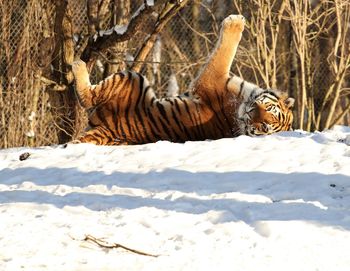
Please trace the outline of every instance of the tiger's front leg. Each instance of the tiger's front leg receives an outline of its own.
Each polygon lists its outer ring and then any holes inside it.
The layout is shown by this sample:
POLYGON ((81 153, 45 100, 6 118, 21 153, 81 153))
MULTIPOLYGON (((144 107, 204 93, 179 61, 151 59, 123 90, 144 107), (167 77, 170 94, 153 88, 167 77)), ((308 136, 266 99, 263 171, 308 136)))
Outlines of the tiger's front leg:
POLYGON ((199 75, 194 84, 194 92, 204 99, 219 94, 217 93, 226 91, 226 85, 229 78, 229 72, 239 44, 244 29, 245 21, 244 17, 240 15, 231 15, 223 20, 219 39, 214 50, 209 58, 208 62, 199 75))
POLYGON ((91 84, 89 77, 88 71, 86 65, 86 63, 81 60, 78 60, 73 62, 72 67, 72 71, 74 75, 76 91, 78 95, 78 97, 83 107, 88 108, 92 107, 92 103, 91 84))
POLYGON ((87 131, 84 135, 73 141, 70 143, 89 143, 97 145, 128 145, 128 144, 125 140, 121 140, 113 136, 109 129, 107 129, 101 126, 97 126, 99 127, 94 127, 94 128, 87 131))
POLYGON ((121 72, 113 74, 108 77, 100 82, 96 85, 92 85, 90 81, 86 63, 81 60, 73 61, 72 67, 72 71, 74 75, 75 81, 76 91, 78 95, 79 100, 84 108, 88 109, 110 100, 114 93, 118 92, 124 81, 128 81, 130 79, 129 76, 132 73, 121 72))

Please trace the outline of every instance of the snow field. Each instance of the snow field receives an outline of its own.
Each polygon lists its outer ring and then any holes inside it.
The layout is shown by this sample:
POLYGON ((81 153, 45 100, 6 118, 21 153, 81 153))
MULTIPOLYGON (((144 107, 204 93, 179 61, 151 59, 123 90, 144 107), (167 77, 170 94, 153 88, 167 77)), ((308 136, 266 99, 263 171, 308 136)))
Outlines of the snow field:
POLYGON ((86 144, 33 148, 21 148, 0 150, 0 270, 299 270, 350 270, 350 147, 347 141, 350 137, 350 128, 337 126, 333 130, 320 133, 310 133, 296 131, 255 138, 241 136, 237 138, 179 144, 164 141, 140 146, 103 147, 86 144), (87 234, 160 256, 156 258, 137 255, 121 249, 107 250, 82 240, 87 234), (26 151, 31 154, 27 160, 19 161, 18 156, 26 151))

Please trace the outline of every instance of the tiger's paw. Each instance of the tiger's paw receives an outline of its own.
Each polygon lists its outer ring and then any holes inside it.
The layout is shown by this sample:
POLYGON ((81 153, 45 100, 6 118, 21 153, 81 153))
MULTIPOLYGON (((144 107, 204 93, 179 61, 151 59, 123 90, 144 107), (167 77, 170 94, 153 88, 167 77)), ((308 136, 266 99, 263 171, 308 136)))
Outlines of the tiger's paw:
POLYGON ((224 19, 223 22, 223 30, 226 31, 236 31, 241 32, 244 30, 245 22, 245 17, 241 15, 230 15, 224 19))
POLYGON ((71 141, 66 144, 78 144, 82 143, 79 139, 75 139, 71 141))
POLYGON ((77 60, 72 63, 72 70, 75 75, 79 74, 79 73, 87 71, 86 64, 84 61, 80 60, 77 60))

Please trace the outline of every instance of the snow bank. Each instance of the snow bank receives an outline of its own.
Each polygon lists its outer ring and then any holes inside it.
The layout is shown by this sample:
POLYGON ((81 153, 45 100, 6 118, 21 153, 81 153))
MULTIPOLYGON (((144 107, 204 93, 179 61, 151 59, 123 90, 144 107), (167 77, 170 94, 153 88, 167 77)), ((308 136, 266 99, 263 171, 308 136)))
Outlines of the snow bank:
POLYGON ((254 138, 243 136, 237 138, 179 144, 164 141, 140 146, 102 147, 86 144, 50 147, 6 149, 0 152, 0 270, 253 270, 350 270, 350 147, 346 143, 350 135, 350 129, 346 127, 337 127, 324 133, 289 132, 254 138), (86 234, 102 237, 107 241, 120 243, 133 248, 162 256, 155 258, 137 255, 120 249, 106 250, 82 240, 86 234), (25 161, 19 161, 19 155, 27 151, 31 154, 25 161))

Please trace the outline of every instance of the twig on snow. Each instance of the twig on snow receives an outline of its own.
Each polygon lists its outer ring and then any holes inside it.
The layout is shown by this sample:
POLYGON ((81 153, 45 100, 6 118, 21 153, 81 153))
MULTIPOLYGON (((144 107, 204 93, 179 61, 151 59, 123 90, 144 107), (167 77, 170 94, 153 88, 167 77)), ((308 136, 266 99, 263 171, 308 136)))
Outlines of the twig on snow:
POLYGON ((83 241, 91 242, 94 243, 103 248, 112 249, 116 248, 121 248, 125 250, 129 251, 133 253, 145 256, 154 257, 158 257, 161 255, 152 254, 141 251, 127 247, 118 243, 109 243, 93 236, 91 235, 86 235, 83 241))

